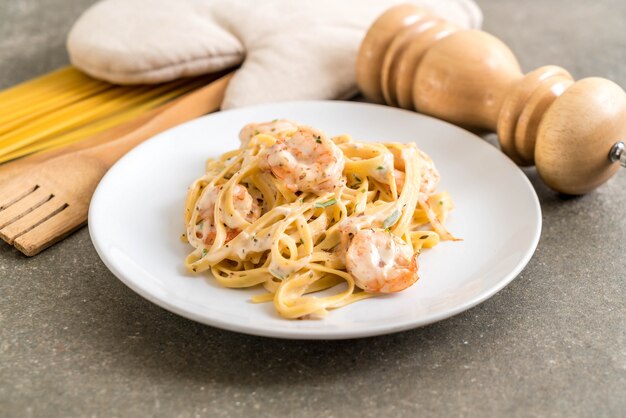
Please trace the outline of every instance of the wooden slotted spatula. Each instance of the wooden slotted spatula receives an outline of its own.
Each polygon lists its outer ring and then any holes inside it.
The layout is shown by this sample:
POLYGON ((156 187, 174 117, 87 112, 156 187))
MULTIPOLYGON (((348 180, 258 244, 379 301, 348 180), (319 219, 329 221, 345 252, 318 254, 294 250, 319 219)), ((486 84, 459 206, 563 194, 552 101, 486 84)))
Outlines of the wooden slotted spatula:
POLYGON ((158 133, 184 122, 219 109, 227 85, 233 73, 224 76, 140 118, 134 124, 126 125, 134 128, 112 141, 97 140, 95 145, 88 148, 76 146, 69 152, 57 152, 50 158, 42 157, 10 168, 11 176, 0 183, 0 238, 13 245, 27 256, 32 256, 65 237, 86 222, 90 200, 100 179, 117 160, 136 145, 158 133))

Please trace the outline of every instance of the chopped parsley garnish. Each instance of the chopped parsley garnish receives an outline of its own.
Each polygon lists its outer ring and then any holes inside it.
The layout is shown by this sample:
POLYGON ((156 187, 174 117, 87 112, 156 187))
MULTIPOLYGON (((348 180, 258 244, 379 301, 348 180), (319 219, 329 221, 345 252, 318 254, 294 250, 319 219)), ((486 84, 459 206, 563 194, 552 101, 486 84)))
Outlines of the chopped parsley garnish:
POLYGON ((202 257, 206 256, 208 252, 208 251, 205 247, 202 251, 202 257))
POLYGON ((321 144, 322 142, 321 140, 321 136, 317 136, 316 138, 316 142, 321 144))
POLYGON ((325 208, 333 205, 337 203, 336 197, 331 199, 325 202, 319 202, 315 203, 314 207, 317 208, 325 208))
POLYGON ((428 235, 423 235, 419 237, 420 240, 424 240, 428 238, 430 236, 428 235))
POLYGON ((277 119, 273 119, 272 122, 273 123, 277 122, 279 120, 277 119))
POLYGON ((401 214, 400 210, 395 210, 389 217, 385 219, 383 223, 383 227, 387 230, 397 222, 401 214))
POLYGON ((378 165, 377 170, 382 170, 385 168, 383 166, 379 166, 378 165))
POLYGON ((259 130, 255 130, 254 133, 254 135, 259 135, 260 133, 260 131, 259 130))

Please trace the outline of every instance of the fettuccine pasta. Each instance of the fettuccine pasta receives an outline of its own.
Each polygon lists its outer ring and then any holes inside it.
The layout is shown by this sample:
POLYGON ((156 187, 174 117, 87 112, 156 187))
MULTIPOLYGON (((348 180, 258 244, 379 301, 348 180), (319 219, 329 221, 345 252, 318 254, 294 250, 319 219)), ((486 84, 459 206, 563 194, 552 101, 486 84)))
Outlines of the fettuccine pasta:
POLYGON ((456 239, 445 229, 444 222, 453 205, 449 194, 434 192, 440 177, 432 160, 414 144, 357 142, 347 135, 328 138, 322 131, 287 120, 275 120, 271 122, 247 125, 240 133, 241 147, 206 163, 206 173, 190 186, 187 196, 184 217, 186 231, 182 238, 195 248, 184 261, 188 269, 196 273, 209 271, 221 285, 231 288, 257 287, 266 291, 253 298, 253 302, 273 302, 278 313, 285 318, 316 318, 325 316, 329 311, 378 294, 402 291, 418 280, 417 257, 423 248, 431 248, 441 241, 456 239))

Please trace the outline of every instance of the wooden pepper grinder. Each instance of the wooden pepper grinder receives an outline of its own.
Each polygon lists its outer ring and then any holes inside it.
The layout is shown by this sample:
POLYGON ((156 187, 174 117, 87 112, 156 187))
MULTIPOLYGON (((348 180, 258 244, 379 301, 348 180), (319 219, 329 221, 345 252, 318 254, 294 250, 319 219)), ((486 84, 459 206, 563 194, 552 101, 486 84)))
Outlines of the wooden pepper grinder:
POLYGON ((555 66, 545 66, 524 75, 516 59, 508 47, 494 36, 480 30, 462 30, 412 5, 398 5, 381 15, 369 30, 360 48, 356 67, 358 87, 369 100, 418 111, 465 127, 486 129, 497 132, 502 151, 520 166, 535 165, 542 179, 555 191, 574 195, 588 193, 605 182, 622 166, 626 166, 626 152, 623 142, 626 138, 626 93, 616 84, 604 78, 586 78, 576 82, 565 69, 555 66))

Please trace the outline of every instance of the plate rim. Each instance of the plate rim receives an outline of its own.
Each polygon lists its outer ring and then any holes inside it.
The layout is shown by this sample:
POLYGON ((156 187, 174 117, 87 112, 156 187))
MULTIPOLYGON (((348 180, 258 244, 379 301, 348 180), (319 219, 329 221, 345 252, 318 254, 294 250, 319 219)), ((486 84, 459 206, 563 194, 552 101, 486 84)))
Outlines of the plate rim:
POLYGON ((178 306, 166 299, 160 298, 147 291, 110 261, 105 254, 104 244, 92 220, 95 209, 105 186, 102 186, 118 164, 140 151, 150 141, 188 124, 196 122, 201 119, 209 119, 227 113, 249 110, 271 106, 336 105, 342 106, 380 108, 409 114, 414 117, 430 119, 462 132, 466 136, 471 137, 483 146, 491 146, 484 139, 473 133, 451 123, 423 114, 407 110, 376 104, 360 102, 333 100, 299 100, 267 103, 220 111, 198 117, 164 131, 147 139, 124 155, 106 172, 95 190, 89 207, 88 220, 88 230, 93 245, 99 257, 115 277, 140 296, 160 307, 185 318, 207 325, 226 330, 257 336, 285 339, 310 340, 327 340, 360 338, 391 334, 425 326, 453 317, 474 307, 489 299, 513 281, 527 265, 534 254, 540 239, 542 228, 542 215, 540 202, 532 184, 526 175, 511 159, 501 153, 502 158, 515 169, 516 173, 529 190, 534 214, 537 221, 530 246, 512 270, 488 290, 467 301, 441 313, 403 321, 393 325, 383 324, 374 325, 365 329, 349 330, 290 328, 281 329, 265 328, 225 321, 219 318, 209 318, 178 306))

